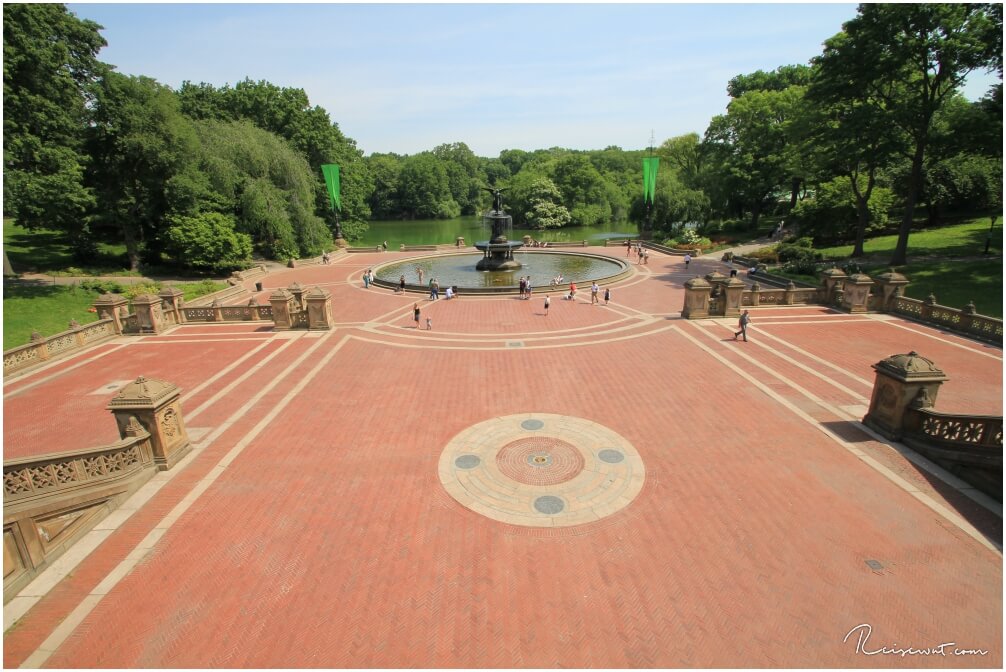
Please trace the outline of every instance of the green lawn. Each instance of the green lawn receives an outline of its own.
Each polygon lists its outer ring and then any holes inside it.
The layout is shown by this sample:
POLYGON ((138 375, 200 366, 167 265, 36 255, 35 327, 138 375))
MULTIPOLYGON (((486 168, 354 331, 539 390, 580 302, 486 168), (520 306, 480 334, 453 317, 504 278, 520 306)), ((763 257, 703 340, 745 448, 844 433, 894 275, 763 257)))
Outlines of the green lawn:
POLYGON ((82 324, 97 321, 97 315, 87 311, 99 293, 74 287, 34 285, 16 285, 5 282, 3 297, 3 346, 4 350, 29 343, 32 330, 47 336, 51 336, 68 329, 69 320, 75 319, 82 324))
MULTIPOLYGON (((81 325, 97 321, 97 315, 87 310, 102 292, 85 289, 74 285, 68 286, 39 285, 5 282, 3 294, 3 349, 7 350, 28 343, 33 330, 47 336, 51 336, 68 329, 70 320, 75 318, 81 325)), ((175 286, 183 292, 183 299, 188 300, 226 288, 227 283, 208 281, 191 283, 179 283, 175 286)), ((123 294, 130 297, 144 291, 160 291, 160 283, 153 285, 140 285, 124 288, 123 294)))
POLYGON ((29 230, 17 225, 11 218, 4 218, 4 248, 15 271, 19 273, 28 272, 43 273, 53 275, 107 275, 136 276, 140 273, 129 271, 124 245, 98 244, 98 256, 84 267, 73 259, 72 247, 62 232, 47 230, 29 230))
MULTIPOLYGON (((1002 260, 998 260, 962 262, 936 260, 922 263, 914 263, 896 269, 911 281, 905 292, 906 296, 923 300, 932 292, 939 304, 962 309, 969 301, 973 301, 979 313, 1002 319, 1003 311, 1003 271, 1002 260)), ((874 275, 883 270, 869 272, 874 275)))
MULTIPOLYGON (((956 257, 979 256, 983 253, 991 222, 987 216, 967 220, 962 223, 939 228, 913 231, 908 238, 908 257, 929 256, 956 257)), ((869 239, 864 244, 864 251, 867 257, 877 256, 879 261, 892 255, 897 241, 897 235, 887 235, 869 239)), ((850 257, 853 248, 852 244, 818 249, 827 259, 846 259, 850 257)), ((992 231, 990 252, 1001 255, 1003 238, 1001 217, 992 231)))

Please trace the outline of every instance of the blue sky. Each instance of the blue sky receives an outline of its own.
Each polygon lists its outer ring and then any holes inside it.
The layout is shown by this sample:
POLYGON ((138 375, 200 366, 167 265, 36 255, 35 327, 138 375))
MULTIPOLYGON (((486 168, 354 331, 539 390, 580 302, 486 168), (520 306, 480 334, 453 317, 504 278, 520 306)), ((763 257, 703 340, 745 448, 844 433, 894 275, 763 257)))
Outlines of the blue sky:
MULTIPOLYGON (((703 133, 711 118, 726 111, 726 82, 735 75, 809 61, 855 12, 856 4, 102 4, 70 3, 71 12, 101 24, 108 44, 98 57, 126 74, 150 76, 174 88, 186 80, 222 85, 248 78, 306 90, 312 105, 321 105, 364 152, 416 153, 446 142, 464 142, 479 156, 495 156, 506 148, 530 150, 555 146, 594 150, 614 144, 628 150, 647 147, 652 130, 657 143, 687 132, 703 133)), ((972 100, 982 95, 996 76, 975 76, 965 92, 972 100)))

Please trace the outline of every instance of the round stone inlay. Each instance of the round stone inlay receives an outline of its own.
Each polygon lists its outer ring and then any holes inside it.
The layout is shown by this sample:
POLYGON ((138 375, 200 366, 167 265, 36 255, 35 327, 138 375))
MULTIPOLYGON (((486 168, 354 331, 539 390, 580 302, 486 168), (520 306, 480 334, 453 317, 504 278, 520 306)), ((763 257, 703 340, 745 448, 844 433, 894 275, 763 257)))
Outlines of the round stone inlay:
POLYGON ((599 459, 607 463, 613 464, 621 462, 624 458, 624 455, 619 451, 612 449, 603 449, 598 454, 599 459))
POLYGON ((481 459, 475 455, 467 454, 459 456, 455 460, 455 466, 462 469, 471 469, 477 466, 481 463, 481 459))
POLYGON ((547 495, 536 498, 534 502, 534 508, 541 513, 548 515, 553 515, 562 512, 565 506, 563 500, 558 497, 547 495))
POLYGON ((496 454, 496 462, 499 469, 504 475, 520 483, 531 485, 552 485, 568 481, 580 473, 583 469, 585 461, 583 455, 571 443, 552 437, 536 435, 532 437, 518 439, 503 446, 496 454))
POLYGON ((460 505, 496 521, 530 527, 568 527, 597 521, 628 507, 642 489, 645 473, 642 459, 633 446, 620 435, 601 425, 581 418, 551 414, 501 416, 476 424, 461 432, 446 445, 440 456, 437 473, 445 489, 460 505))

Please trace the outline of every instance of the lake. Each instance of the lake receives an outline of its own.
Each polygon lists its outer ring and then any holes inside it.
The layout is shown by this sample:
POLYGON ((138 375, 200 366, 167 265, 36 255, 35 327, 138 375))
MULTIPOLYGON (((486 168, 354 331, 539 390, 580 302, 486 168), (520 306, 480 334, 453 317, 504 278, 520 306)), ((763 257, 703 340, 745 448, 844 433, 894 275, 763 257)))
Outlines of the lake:
MULTIPOLYGON (((350 243, 355 247, 375 246, 387 241, 390 250, 397 250, 400 245, 453 244, 457 236, 463 236, 467 245, 471 245, 478 240, 487 240, 491 235, 483 229, 481 216, 472 215, 444 220, 376 220, 368 222, 370 228, 361 240, 350 243)), ((525 235, 530 235, 537 240, 552 242, 565 242, 585 240, 592 245, 603 245, 605 240, 639 236, 636 224, 629 222, 598 227, 571 227, 542 231, 514 227, 512 240, 519 240, 525 235)))

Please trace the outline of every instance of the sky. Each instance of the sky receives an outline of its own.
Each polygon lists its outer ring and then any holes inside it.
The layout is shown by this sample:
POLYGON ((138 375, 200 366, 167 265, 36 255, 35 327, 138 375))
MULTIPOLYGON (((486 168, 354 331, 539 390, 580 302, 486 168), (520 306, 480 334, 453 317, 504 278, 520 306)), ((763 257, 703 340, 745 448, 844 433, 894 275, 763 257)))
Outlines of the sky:
MULTIPOLYGON (((840 31, 843 22, 855 17, 856 4, 569 4, 244 4, 67 3, 72 13, 102 25, 107 44, 98 57, 128 75, 146 75, 175 89, 185 81, 223 86, 248 78, 305 90, 312 105, 320 105, 365 154, 380 152, 412 154, 446 143, 464 142, 479 156, 496 157, 502 149, 601 149, 613 145, 632 151, 688 132, 703 134, 713 116, 726 112, 726 83, 735 75, 806 62, 821 52, 823 41, 840 31)), ((983 73, 972 77, 964 91, 969 100, 980 98, 997 77, 983 73)))

